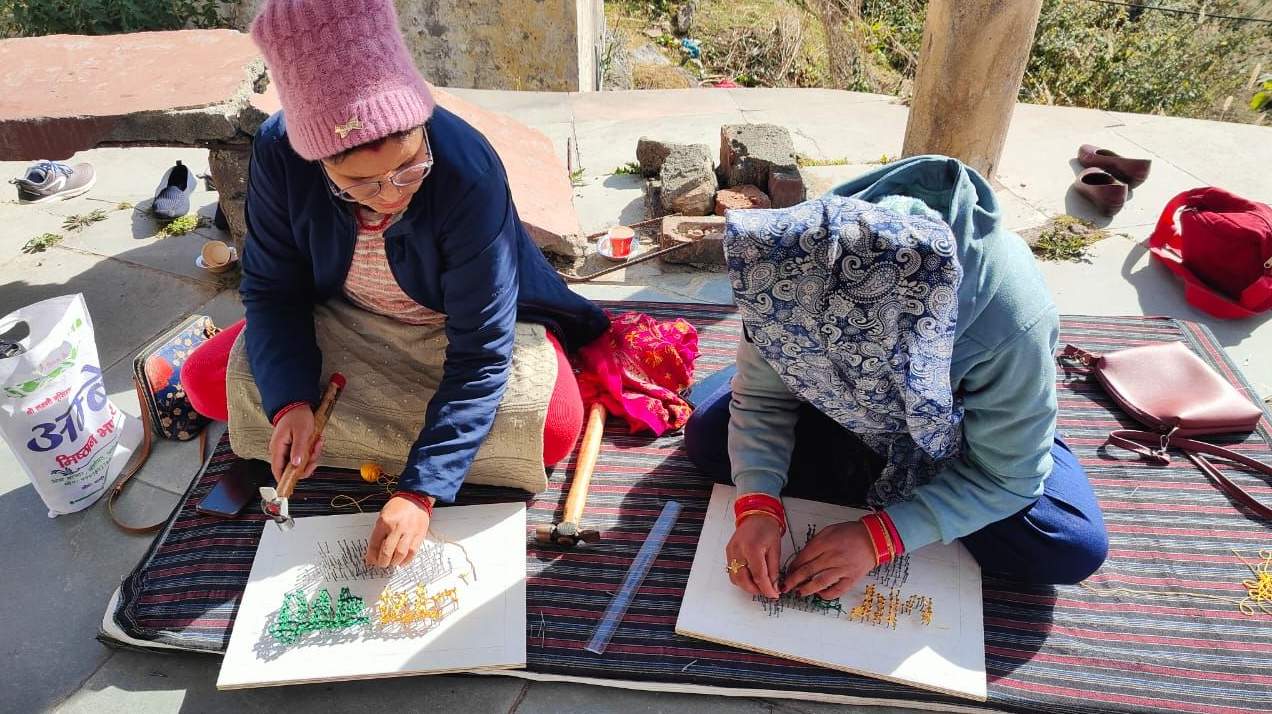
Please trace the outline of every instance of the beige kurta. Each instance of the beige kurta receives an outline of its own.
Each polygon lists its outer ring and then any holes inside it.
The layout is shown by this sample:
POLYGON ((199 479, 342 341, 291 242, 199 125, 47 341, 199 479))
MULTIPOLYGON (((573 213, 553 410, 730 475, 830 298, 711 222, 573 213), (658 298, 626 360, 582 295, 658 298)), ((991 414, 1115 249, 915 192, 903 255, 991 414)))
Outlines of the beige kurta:
MULTIPOLYGON (((398 474, 405 466, 409 450, 422 426, 427 405, 441 381, 447 340, 442 325, 409 325, 359 308, 340 298, 315 306, 314 317, 318 345, 323 355, 324 381, 331 372, 341 372, 349 382, 324 432, 324 451, 319 462, 325 466, 356 469, 365 462, 377 462, 388 474, 398 474)), ((479 450, 465 483, 514 487, 536 493, 546 489, 547 479, 542 457, 545 414, 556 380, 557 358, 542 326, 518 323, 508 385, 489 435, 479 450)), ((232 449, 241 457, 269 460, 268 444, 273 428, 266 418, 246 354, 246 330, 234 344, 226 372, 232 449)))

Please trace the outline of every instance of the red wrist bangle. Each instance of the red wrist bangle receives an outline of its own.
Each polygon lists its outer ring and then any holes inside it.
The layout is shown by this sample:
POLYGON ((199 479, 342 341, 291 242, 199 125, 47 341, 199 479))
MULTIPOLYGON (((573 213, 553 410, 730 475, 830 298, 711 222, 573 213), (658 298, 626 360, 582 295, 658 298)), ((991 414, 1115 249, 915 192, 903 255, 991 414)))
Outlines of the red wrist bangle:
POLYGON ((754 509, 742 513, 735 516, 735 527, 741 523, 746 518, 753 515, 762 515, 774 519, 779 525, 780 530, 778 535, 784 535, 786 531, 786 525, 784 519, 779 515, 768 510, 754 509))
POLYGON ((774 513, 786 514, 786 509, 782 507, 782 501, 777 499, 770 495, 758 493, 754 494, 743 494, 733 500, 733 514, 737 514, 756 509, 770 510, 774 513))
POLYGON ((734 502, 735 526, 741 522, 745 517, 759 513, 770 516, 778 521, 782 534, 786 533, 787 525, 784 508, 780 500, 768 494, 758 492, 745 494, 737 497, 734 502))
POLYGON ((865 528, 871 541, 876 557, 876 565, 882 565, 891 561, 895 554, 893 550, 885 527, 876 514, 872 513, 862 517, 860 521, 865 528))
POLYGON ((877 511, 877 515, 885 527, 893 545, 894 555, 898 557, 905 553, 905 546, 889 514, 885 511, 877 511))
POLYGON ((271 422, 271 424, 276 426, 280 419, 288 412, 301 406, 310 406, 308 401, 295 401, 284 406, 275 414, 271 422))
POLYGON ((433 514, 433 505, 430 501, 428 496, 414 492, 404 491, 395 491, 392 497, 401 497, 412 502, 422 508, 431 518, 433 514))

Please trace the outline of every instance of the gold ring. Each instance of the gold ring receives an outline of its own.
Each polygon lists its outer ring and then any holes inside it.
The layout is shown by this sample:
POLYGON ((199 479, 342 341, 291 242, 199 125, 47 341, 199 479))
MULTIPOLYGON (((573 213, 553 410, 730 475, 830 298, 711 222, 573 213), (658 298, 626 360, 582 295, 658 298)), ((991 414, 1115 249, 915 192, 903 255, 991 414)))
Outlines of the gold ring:
POLYGON ((733 559, 726 565, 726 570, 732 575, 736 575, 739 571, 747 566, 746 562, 733 559))

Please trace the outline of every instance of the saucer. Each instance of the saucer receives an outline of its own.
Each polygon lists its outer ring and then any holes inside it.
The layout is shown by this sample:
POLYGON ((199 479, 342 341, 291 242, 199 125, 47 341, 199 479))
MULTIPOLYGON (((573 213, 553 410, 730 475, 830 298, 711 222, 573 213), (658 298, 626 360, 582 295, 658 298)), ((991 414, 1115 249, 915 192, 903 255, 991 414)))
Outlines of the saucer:
POLYGON ((208 272, 217 274, 226 272, 234 266, 238 259, 237 252, 234 247, 230 246, 230 260, 222 266, 216 268, 206 265, 201 254, 195 257, 195 266, 208 272))
MULTIPOLYGON (((617 262, 627 262, 633 255, 633 251, 629 251, 628 255, 619 257, 613 255, 608 243, 603 241, 598 241, 596 248, 597 253, 606 259, 617 262)), ((636 247, 633 240, 633 248, 636 247)))

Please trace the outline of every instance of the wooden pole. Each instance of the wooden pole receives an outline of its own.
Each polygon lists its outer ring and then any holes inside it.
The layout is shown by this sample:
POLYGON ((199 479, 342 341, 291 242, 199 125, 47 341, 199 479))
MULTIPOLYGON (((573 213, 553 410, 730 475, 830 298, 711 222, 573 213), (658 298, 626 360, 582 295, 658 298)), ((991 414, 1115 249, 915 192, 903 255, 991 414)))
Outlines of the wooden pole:
POLYGON ((904 155, 941 154, 956 157, 990 178, 996 171, 1032 45, 1043 0, 929 0, 923 40, 903 149, 904 155))

